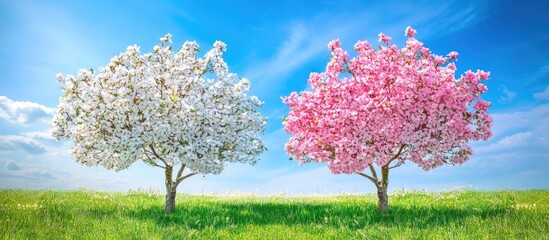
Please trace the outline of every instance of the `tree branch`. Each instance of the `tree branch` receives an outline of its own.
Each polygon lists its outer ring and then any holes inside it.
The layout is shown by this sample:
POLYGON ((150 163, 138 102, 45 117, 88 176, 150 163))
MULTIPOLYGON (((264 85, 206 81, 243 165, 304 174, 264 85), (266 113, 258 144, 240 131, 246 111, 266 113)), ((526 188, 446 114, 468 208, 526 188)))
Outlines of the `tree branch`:
POLYGON ((377 185, 377 179, 370 176, 364 173, 357 173, 357 174, 366 178, 373 182, 373 183, 377 185))
POLYGON ((152 145, 153 144, 149 144, 149 146, 152 151, 152 152, 156 158, 160 159, 165 165, 166 166, 170 165, 158 154, 157 153, 152 145))
POLYGON ((374 167, 373 168, 373 163, 369 165, 369 168, 372 174, 373 178, 377 181, 378 179, 376 171, 374 167))
POLYGON ((187 164, 183 163, 182 162, 181 167, 178 172, 176 179, 182 178, 181 177, 183 172, 186 166, 186 165, 187 164))
POLYGON ((404 144, 402 144, 398 152, 391 160, 392 161, 399 157, 403 150, 406 145, 404 144))
MULTIPOLYGON (((398 154, 396 154, 389 160, 385 166, 389 166, 390 163, 399 157, 403 150, 406 145, 407 144, 402 144, 400 148, 397 153, 398 154)), ((399 164, 396 164, 400 166, 400 162, 399 164)))
POLYGON ((184 176, 180 177, 177 179, 175 185, 176 183, 176 186, 185 179, 195 175, 198 173, 190 173, 184 176))
POLYGON ((392 166, 387 169, 391 169, 396 168, 400 166, 406 162, 404 161, 399 161, 398 163, 393 166, 392 166))
POLYGON ((148 160, 148 161, 144 159, 144 162, 153 166, 153 167, 157 167, 165 169, 166 167, 159 165, 152 160, 147 156, 148 160))
POLYGON ((144 159, 144 163, 145 162, 153 166, 158 167, 165 169, 167 167, 163 166, 162 166, 158 164, 151 158, 146 150, 144 151, 146 158, 147 156, 148 161, 144 159))

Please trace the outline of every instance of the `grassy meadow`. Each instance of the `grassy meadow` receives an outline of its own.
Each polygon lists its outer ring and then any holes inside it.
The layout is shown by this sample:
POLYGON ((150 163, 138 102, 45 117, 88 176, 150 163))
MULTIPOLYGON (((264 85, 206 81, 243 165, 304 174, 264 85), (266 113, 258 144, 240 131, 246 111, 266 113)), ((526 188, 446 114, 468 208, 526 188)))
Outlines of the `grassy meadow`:
POLYGON ((163 214, 163 195, 143 192, 113 193, 86 191, 48 191, 0 190, 0 238, 5 239, 549 239, 549 190, 507 191, 482 192, 474 191, 457 191, 437 193, 419 192, 398 192, 390 195, 390 213, 384 215, 376 212, 377 200, 376 195, 304 196, 236 196, 178 195, 176 212, 171 215, 163 214))

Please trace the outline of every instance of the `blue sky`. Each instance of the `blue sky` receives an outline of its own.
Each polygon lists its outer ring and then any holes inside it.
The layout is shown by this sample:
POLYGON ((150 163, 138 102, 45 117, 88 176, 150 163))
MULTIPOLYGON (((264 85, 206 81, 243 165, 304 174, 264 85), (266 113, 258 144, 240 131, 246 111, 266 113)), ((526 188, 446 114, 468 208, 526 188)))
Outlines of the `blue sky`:
POLYGON ((283 146, 289 137, 282 128, 281 119, 289 111, 279 98, 292 92, 306 90, 309 72, 323 72, 330 53, 326 46, 331 39, 339 38, 349 52, 356 41, 365 39, 377 45, 377 34, 382 31, 393 38, 393 42, 402 47, 405 37, 404 30, 408 25, 418 29, 417 37, 436 53, 442 55, 454 50, 459 52, 458 73, 479 69, 491 71, 491 80, 486 83, 490 91, 484 97, 494 104, 490 112, 494 117, 493 137, 488 142, 472 142, 476 154, 462 166, 447 166, 426 172, 411 163, 394 170, 390 178, 390 188, 422 189, 437 191, 463 187, 479 189, 549 188, 549 100, 549 18, 545 15, 549 8, 547 1, 412 1, 405 3, 398 1, 105 1, 0 1, 0 188, 53 189, 94 189, 110 191, 124 191, 130 189, 163 189, 163 172, 139 162, 122 172, 108 171, 99 167, 85 167, 76 163, 69 154, 70 142, 55 142, 48 134, 50 120, 61 93, 55 79, 55 73, 75 74, 79 68, 97 68, 106 64, 111 57, 123 51, 131 44, 138 44, 143 52, 149 52, 165 33, 172 33, 175 47, 187 40, 195 40, 206 50, 217 40, 227 42, 228 50, 225 55, 231 71, 251 80, 251 93, 266 102, 261 112, 269 119, 264 139, 269 149, 255 166, 236 164, 227 166, 222 175, 196 176, 182 183, 178 191, 190 193, 283 193, 290 194, 313 193, 358 193, 371 192, 375 189, 369 181, 356 175, 333 175, 323 164, 301 165, 287 159, 283 146))

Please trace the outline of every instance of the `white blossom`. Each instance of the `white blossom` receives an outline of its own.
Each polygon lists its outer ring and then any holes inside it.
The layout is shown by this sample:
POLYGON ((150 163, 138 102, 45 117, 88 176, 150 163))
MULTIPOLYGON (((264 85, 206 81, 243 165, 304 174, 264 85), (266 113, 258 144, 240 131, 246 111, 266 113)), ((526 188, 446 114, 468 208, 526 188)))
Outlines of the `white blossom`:
POLYGON ((159 164, 163 161, 169 165, 184 164, 192 171, 201 174, 220 174, 227 162, 256 163, 258 155, 266 149, 260 137, 265 129, 266 120, 257 109, 263 104, 257 97, 247 95, 250 83, 247 79, 242 79, 230 72, 221 54, 226 50, 226 43, 216 41, 213 48, 207 52, 203 58, 197 57, 199 46, 196 42, 185 42, 180 50, 176 52, 172 51, 171 34, 166 34, 151 53, 141 54, 139 46, 133 45, 129 46, 126 51, 112 58, 110 62, 96 72, 89 69, 81 69, 76 76, 56 74, 63 94, 52 122, 54 136, 58 139, 67 138, 75 142, 71 152, 77 162, 87 165, 98 165, 117 170, 125 169, 139 159, 152 164, 159 164))

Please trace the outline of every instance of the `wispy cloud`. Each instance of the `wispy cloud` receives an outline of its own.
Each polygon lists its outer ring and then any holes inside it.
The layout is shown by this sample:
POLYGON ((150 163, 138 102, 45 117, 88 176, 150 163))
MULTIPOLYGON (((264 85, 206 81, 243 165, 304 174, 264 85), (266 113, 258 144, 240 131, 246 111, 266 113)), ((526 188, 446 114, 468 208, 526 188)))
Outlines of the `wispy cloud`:
POLYGON ((271 91, 275 88, 283 85, 289 75, 299 68, 308 63, 322 52, 327 51, 326 46, 329 41, 339 35, 341 35, 353 28, 350 26, 345 26, 338 28, 330 27, 326 27, 324 31, 320 31, 317 27, 315 23, 309 23, 301 21, 296 21, 289 24, 288 30, 288 36, 278 49, 273 57, 269 59, 261 61, 251 69, 249 69, 245 72, 244 76, 257 81, 257 89, 271 91))
POLYGON ((544 63, 544 64, 535 71, 534 71, 530 73, 523 79, 520 81, 523 83, 522 86, 527 88, 530 87, 535 87, 540 85, 541 84, 546 84, 549 80, 549 63, 544 63))
MULTIPOLYGON (((466 28, 480 20, 487 15, 484 11, 487 9, 480 4, 471 2, 465 3, 462 1, 454 1, 452 2, 447 2, 445 6, 441 6, 438 12, 430 17, 430 19, 425 19, 419 24, 424 25, 429 35, 434 35, 435 33, 440 36, 466 28), (460 11, 456 11, 455 5, 465 5, 465 7, 461 7, 460 11), (432 21, 435 19, 445 19, 442 21, 432 21)), ((443 4, 437 1, 436 5, 443 4)))
POLYGON ((549 87, 546 87, 544 91, 542 92, 535 93, 533 94, 534 98, 542 100, 549 100, 549 87))
POLYGON ((55 110, 37 103, 25 101, 14 101, 4 96, 0 96, 0 119, 13 123, 24 125, 32 124, 39 121, 43 122, 47 122, 52 116, 55 110))
POLYGON ((509 103, 513 101, 517 94, 514 92, 510 91, 507 87, 503 86, 502 85, 501 90, 503 94, 503 95, 500 96, 499 101, 499 102, 504 103, 509 103))
MULTIPOLYGON (((438 37, 465 28, 473 24, 485 15, 486 8, 479 4, 468 4, 466 8, 456 14, 454 5, 461 3, 456 1, 447 3, 425 4, 421 13, 415 12, 415 6, 397 3, 390 3, 382 5, 373 5, 365 11, 339 15, 328 12, 321 12, 305 21, 299 20, 284 23, 287 36, 281 43, 279 48, 270 58, 258 60, 259 64, 255 64, 252 69, 248 69, 243 76, 256 80, 258 90, 271 92, 288 80, 288 76, 298 69, 302 69, 305 65, 313 63, 315 59, 325 52, 326 58, 324 64, 328 59, 329 53, 327 47, 329 41, 337 38, 341 39, 345 45, 350 46, 356 41, 367 38, 371 40, 378 39, 374 37, 381 31, 391 34, 397 33, 396 39, 403 38, 403 33, 406 26, 410 25, 421 28, 427 32, 421 34, 421 39, 432 37, 434 32, 438 37), (439 21, 435 19, 444 19, 444 21, 439 21)), ((319 68, 315 71, 323 71, 323 68, 319 68)))

